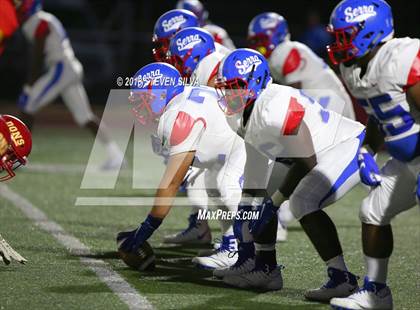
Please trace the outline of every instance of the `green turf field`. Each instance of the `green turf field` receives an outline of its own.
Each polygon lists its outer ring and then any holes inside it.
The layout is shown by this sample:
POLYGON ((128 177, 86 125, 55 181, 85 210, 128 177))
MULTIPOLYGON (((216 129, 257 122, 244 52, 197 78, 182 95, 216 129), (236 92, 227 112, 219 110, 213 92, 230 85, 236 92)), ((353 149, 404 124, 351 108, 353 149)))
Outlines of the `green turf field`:
MULTIPOLYGON (((67 231, 93 250, 92 256, 104 260, 154 306, 158 309, 244 309, 328 309, 327 305, 306 302, 303 298, 304 289, 318 287, 325 279, 325 268, 306 237, 296 223, 289 229, 289 242, 278 245, 278 261, 284 265, 284 289, 278 292, 260 293, 229 288, 211 277, 211 273, 195 269, 189 261, 199 249, 166 246, 160 243, 163 236, 185 227, 189 209, 180 207, 174 209, 160 229, 151 240, 158 257, 156 272, 140 273, 128 269, 115 256, 115 236, 118 231, 137 226, 144 218, 149 208, 102 206, 75 206, 76 196, 132 195, 145 193, 131 190, 131 178, 121 175, 115 191, 103 190, 79 190, 82 174, 79 170, 70 170, 59 173, 23 170, 7 186, 24 197, 67 231)), ((81 263, 77 255, 72 255, 49 234, 43 231, 10 203, 0 197, 0 232, 9 243, 30 261, 24 266, 14 264, 6 267, 0 264, 0 275, 2 286, 0 290, 0 309, 122 309, 127 307, 94 273, 81 263)), ((395 309, 420 309, 420 215, 417 207, 397 218, 394 223, 395 249, 391 262, 389 284, 393 290, 395 309)), ((86 164, 93 141, 87 133, 78 129, 47 129, 37 128, 34 133, 34 148, 30 159, 33 164, 86 164)), ((328 209, 338 227, 348 264, 352 271, 360 276, 364 275, 360 239, 360 225, 358 219, 358 208, 366 192, 362 187, 357 187, 336 205, 328 209)), ((211 222, 214 237, 218 237, 217 223, 211 222)))

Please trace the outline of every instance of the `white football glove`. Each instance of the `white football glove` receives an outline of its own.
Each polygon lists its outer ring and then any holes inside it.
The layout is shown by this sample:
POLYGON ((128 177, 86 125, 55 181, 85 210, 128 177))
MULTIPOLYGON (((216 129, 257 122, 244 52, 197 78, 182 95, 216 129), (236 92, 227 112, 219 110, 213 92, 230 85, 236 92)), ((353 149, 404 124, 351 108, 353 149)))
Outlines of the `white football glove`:
POLYGON ((28 261, 17 252, 5 241, 1 235, 0 236, 0 261, 2 260, 7 265, 9 265, 12 260, 14 260, 21 263, 22 264, 23 264, 28 261))

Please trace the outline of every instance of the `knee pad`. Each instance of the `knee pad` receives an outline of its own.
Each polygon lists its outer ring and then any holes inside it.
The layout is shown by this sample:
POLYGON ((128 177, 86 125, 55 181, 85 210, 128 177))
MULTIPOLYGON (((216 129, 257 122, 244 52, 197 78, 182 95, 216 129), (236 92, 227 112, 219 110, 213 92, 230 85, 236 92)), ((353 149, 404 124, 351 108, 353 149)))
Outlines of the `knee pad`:
POLYGON ((378 226, 382 226, 389 225, 391 220, 391 218, 384 216, 379 205, 373 203, 372 199, 368 196, 362 202, 362 204, 359 213, 359 218, 362 223, 374 225, 378 226))
POLYGON ((320 210, 319 206, 317 205, 317 201, 311 201, 306 197, 298 195, 293 194, 290 198, 289 200, 289 204, 290 212, 292 213, 293 217, 299 220, 306 215, 314 212, 320 210))

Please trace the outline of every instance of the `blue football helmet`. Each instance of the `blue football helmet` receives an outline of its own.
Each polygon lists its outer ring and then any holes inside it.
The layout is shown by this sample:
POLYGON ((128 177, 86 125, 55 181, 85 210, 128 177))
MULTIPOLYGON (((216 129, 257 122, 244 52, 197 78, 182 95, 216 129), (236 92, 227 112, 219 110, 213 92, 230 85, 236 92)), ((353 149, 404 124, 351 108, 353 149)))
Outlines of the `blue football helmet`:
POLYGON ((206 56, 214 52, 215 48, 214 40, 211 34, 207 31, 201 28, 195 27, 188 28, 185 28, 178 32, 171 40, 169 49, 170 61, 179 71, 183 77, 190 77, 199 62, 206 56))
POLYGON ((202 3, 198 0, 179 0, 177 3, 176 8, 179 9, 184 9, 192 12, 197 16, 201 26, 205 25, 206 21, 208 18, 208 12, 204 7, 202 3))
POLYGON ((13 1, 16 11, 17 17, 20 23, 22 23, 28 19, 31 16, 40 10, 42 10, 42 4, 43 0, 15 0, 13 1))
POLYGON ((247 39, 249 47, 258 51, 266 57, 268 58, 276 47, 284 41, 290 38, 287 21, 280 15, 276 13, 272 12, 267 12, 258 15, 252 19, 249 25, 248 32, 248 37, 247 39))
POLYGON ((180 30, 187 27, 198 27, 199 25, 198 19, 192 12, 185 10, 179 9, 175 9, 167 12, 160 16, 156 22, 154 27, 154 31, 152 40, 155 46, 153 50, 153 55, 156 61, 166 61, 167 53, 168 52, 170 39, 180 30))
POLYGON ((132 109, 140 123, 144 125, 154 120, 160 116, 168 103, 177 95, 183 92, 184 88, 182 78, 178 70, 171 65, 161 62, 155 62, 147 65, 143 67, 134 75, 129 100, 133 105, 132 109))
POLYGON ((344 0, 335 7, 330 18, 330 24, 328 27, 329 32, 335 36, 335 42, 327 47, 327 50, 331 59, 332 63, 337 64, 343 62, 347 62, 353 59, 361 58, 371 51, 376 46, 393 38, 394 33, 392 11, 390 6, 384 0, 344 0))
POLYGON ((224 58, 221 63, 219 68, 217 81, 215 86, 223 100, 219 100, 219 104, 226 115, 232 115, 241 112, 250 104, 254 102, 271 81, 269 66, 267 61, 263 55, 254 50, 246 48, 241 48, 233 51, 224 58))

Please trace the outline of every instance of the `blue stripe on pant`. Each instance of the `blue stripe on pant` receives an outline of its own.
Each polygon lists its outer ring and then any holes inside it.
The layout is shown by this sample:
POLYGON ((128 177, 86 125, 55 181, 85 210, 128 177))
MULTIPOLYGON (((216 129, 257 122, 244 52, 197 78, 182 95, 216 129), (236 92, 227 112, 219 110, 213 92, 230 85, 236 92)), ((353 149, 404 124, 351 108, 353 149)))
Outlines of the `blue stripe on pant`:
POLYGON ((58 62, 55 67, 55 70, 52 78, 42 91, 34 101, 36 103, 38 103, 48 92, 55 84, 57 84, 61 77, 63 72, 64 66, 65 65, 61 62, 58 62))
POLYGON ((343 171, 331 188, 329 192, 322 198, 319 204, 319 208, 322 208, 321 207, 325 201, 333 195, 353 174, 359 170, 358 161, 358 157, 359 149, 361 146, 364 140, 365 134, 365 130, 363 130, 363 131, 357 138, 359 141, 359 146, 358 148, 355 156, 349 164, 343 171))

